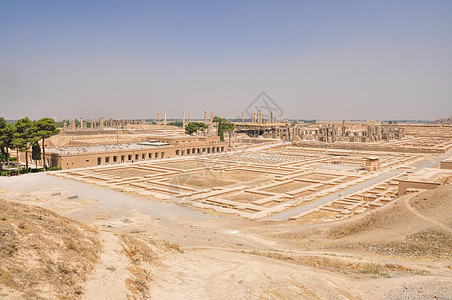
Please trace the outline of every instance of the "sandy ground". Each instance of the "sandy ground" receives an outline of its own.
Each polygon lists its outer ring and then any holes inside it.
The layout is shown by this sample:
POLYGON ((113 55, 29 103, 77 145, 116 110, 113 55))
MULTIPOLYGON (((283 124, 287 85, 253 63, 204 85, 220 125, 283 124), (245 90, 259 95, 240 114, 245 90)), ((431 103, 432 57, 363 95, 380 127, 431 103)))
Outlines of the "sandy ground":
MULTIPOLYGON (((100 230, 104 248, 100 261, 84 285, 83 299, 124 299, 128 293, 125 281, 130 263, 121 251, 120 242, 117 235, 123 233, 160 245, 171 243, 181 250, 155 250, 156 263, 148 268, 152 278, 149 297, 156 299, 433 299, 452 299, 452 253, 443 253, 439 256, 411 258, 400 255, 385 255, 385 252, 372 251, 362 246, 369 234, 363 233, 332 239, 328 235, 333 228, 344 226, 349 222, 358 222, 358 218, 326 224, 306 225, 291 221, 274 222, 251 221, 229 216, 221 216, 172 203, 147 199, 40 173, 0 179, 1 198, 44 207, 65 216, 95 225, 100 230), (378 266, 377 272, 371 266, 378 266)), ((399 206, 409 205, 403 212, 415 223, 430 224, 446 235, 450 234, 452 222, 436 220, 412 203, 411 199, 401 199, 399 206)), ((386 229, 376 228, 368 229, 371 236, 384 237, 386 229)), ((2 291, 1 295, 8 299, 8 291, 2 291)), ((397 239, 402 239, 404 232, 398 232, 397 239)), ((375 239, 376 244, 385 242, 375 239)))

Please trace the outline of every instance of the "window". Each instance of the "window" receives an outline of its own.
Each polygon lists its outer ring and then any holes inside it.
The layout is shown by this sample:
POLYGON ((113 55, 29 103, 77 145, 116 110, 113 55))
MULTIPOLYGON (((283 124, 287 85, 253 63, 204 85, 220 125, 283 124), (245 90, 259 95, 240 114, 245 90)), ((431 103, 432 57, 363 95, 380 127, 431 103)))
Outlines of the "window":
POLYGON ((139 154, 136 154, 135 156, 135 160, 138 161, 139 159, 139 154))
POLYGON ((132 155, 128 155, 128 161, 131 161, 132 159, 132 155))
POLYGON ((113 156, 113 162, 116 163, 118 162, 118 156, 113 156))
POLYGON ((124 163, 125 161, 125 155, 122 155, 121 158, 121 163, 124 163))
POLYGON ((97 165, 101 165, 102 163, 102 159, 103 158, 99 157, 97 159, 97 165))
POLYGON ((149 153, 148 155, 149 159, 153 160, 151 159, 153 158, 152 155, 153 157, 152 153, 149 153))
POLYGON ((146 156, 144 152, 142 155, 142 160, 145 160, 146 158, 146 156))
POLYGON ((105 157, 105 164, 109 164, 110 162, 110 157, 105 157))

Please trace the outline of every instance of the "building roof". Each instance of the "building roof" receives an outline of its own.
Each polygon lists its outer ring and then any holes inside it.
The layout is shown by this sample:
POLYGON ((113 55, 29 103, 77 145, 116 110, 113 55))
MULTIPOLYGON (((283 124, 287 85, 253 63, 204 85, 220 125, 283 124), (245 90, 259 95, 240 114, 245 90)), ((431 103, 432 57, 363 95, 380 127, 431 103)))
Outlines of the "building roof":
POLYGON ((153 142, 148 143, 144 142, 145 143, 120 144, 103 145, 81 146, 76 146, 56 148, 52 148, 46 149, 46 153, 53 153, 63 155, 84 154, 88 154, 106 152, 115 152, 135 150, 141 150, 148 149, 154 147, 154 148, 165 146, 170 144, 166 143, 151 143, 153 142))

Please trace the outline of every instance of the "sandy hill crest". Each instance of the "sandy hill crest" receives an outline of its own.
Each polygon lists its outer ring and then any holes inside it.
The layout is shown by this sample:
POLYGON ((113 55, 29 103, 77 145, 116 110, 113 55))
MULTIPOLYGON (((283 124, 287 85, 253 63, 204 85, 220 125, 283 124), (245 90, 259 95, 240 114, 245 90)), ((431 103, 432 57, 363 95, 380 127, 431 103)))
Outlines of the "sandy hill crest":
POLYGON ((338 224, 330 229, 329 237, 337 241, 340 246, 347 248, 361 248, 366 251, 387 255, 411 258, 448 258, 452 252, 452 185, 445 185, 439 188, 414 195, 407 195, 380 209, 354 219, 344 224, 338 224))
POLYGON ((93 267, 98 258, 101 247, 96 229, 76 221, 58 215, 46 209, 11 202, 0 199, 0 298, 5 295, 4 290, 9 297, 21 299, 42 299, 50 296, 54 298, 58 297, 77 298, 82 292, 80 284, 84 281, 87 274, 93 267))

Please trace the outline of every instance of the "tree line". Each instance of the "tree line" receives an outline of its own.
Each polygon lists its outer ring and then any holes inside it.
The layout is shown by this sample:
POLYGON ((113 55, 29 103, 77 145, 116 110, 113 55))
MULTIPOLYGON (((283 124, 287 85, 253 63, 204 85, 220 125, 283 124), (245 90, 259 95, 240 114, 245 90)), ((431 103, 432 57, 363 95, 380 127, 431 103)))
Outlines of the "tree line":
MULTIPOLYGON (((215 116, 213 120, 214 123, 217 123, 217 131, 219 137, 220 135, 220 139, 223 143, 224 139, 224 133, 225 131, 229 133, 229 147, 231 144, 231 136, 233 131, 235 127, 234 123, 228 121, 224 118, 221 118, 217 116, 215 116)), ((208 126, 208 125, 203 122, 191 122, 185 126, 185 133, 191 135, 200 131, 202 132, 209 127, 208 126)))
POLYGON ((14 124, 9 123, 2 117, 0 117, 0 145, 1 157, 0 170, 3 169, 3 162, 6 162, 8 168, 10 165, 10 155, 9 150, 17 150, 17 158, 20 151, 25 153, 26 172, 28 172, 28 154, 31 149, 32 151, 32 159, 36 161, 41 159, 41 148, 42 150, 42 160, 44 169, 47 170, 45 155, 45 145, 44 140, 59 133, 59 131, 56 127, 54 119, 50 118, 43 118, 37 121, 31 120, 27 117, 17 120, 14 124), (40 141, 42 142, 42 147, 38 146, 40 141))

